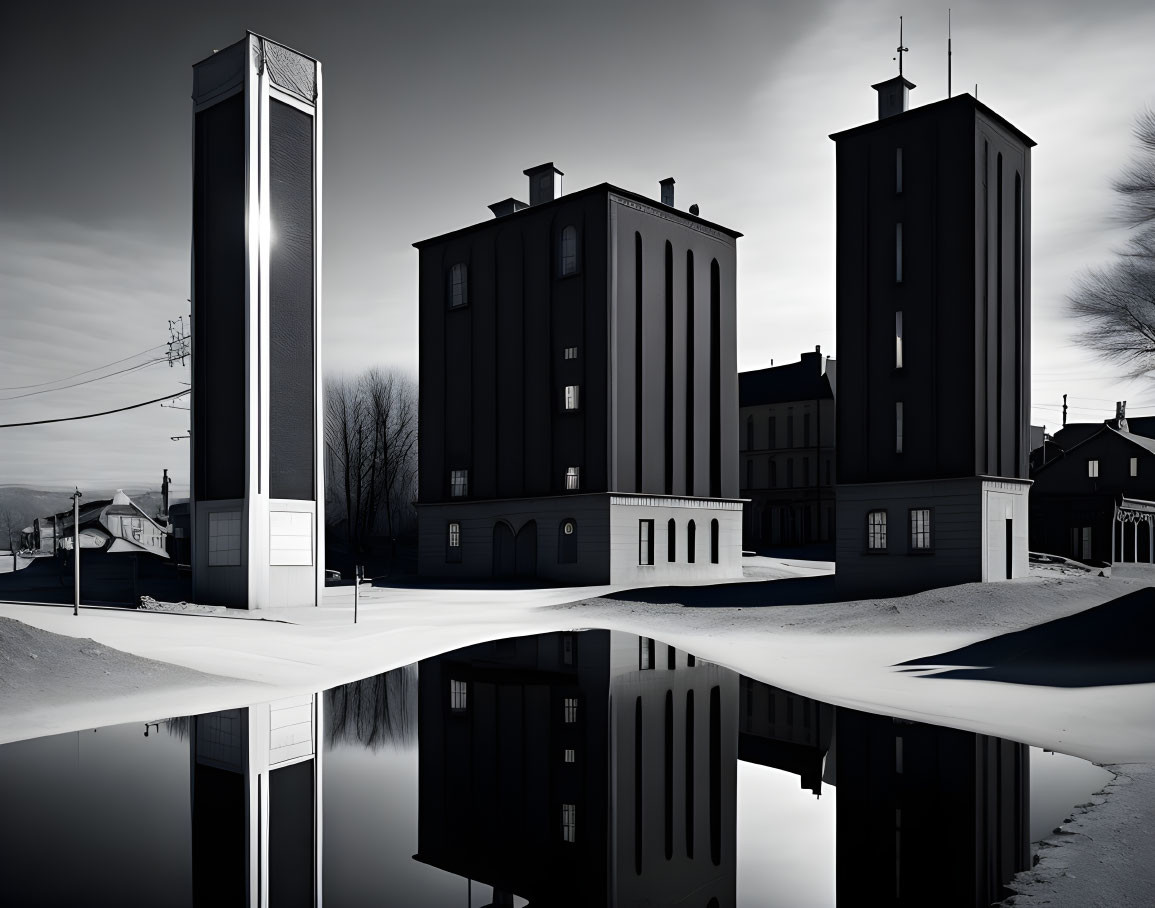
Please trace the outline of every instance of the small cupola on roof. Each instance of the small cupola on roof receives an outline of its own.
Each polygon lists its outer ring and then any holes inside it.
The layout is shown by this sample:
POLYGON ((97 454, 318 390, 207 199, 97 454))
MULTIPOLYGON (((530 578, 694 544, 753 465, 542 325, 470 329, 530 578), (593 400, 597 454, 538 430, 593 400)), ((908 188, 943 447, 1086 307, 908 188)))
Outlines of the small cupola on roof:
POLYGON ((909 96, 909 90, 917 87, 903 76, 903 54, 909 52, 903 41, 903 17, 900 16, 900 36, 895 58, 898 62, 898 75, 890 79, 870 86, 878 92, 878 116, 879 120, 905 112, 908 108, 909 96))
POLYGON ((529 205, 533 206, 556 199, 562 195, 562 178, 564 174, 554 166, 553 162, 549 162, 528 169, 523 172, 529 179, 529 205))
POLYGON ((495 217, 502 217, 528 207, 526 203, 511 197, 502 201, 488 205, 495 217))

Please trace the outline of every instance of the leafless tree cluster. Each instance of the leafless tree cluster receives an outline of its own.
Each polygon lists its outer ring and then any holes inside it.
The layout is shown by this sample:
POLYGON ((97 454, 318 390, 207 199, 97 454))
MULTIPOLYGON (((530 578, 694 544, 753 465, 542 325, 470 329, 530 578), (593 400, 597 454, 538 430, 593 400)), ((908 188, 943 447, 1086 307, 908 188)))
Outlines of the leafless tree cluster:
POLYGON ((1137 118, 1134 132, 1140 148, 1139 153, 1113 186, 1122 199, 1118 219, 1134 230, 1134 235, 1112 263, 1104 267, 1090 270, 1078 279, 1070 300, 1073 312, 1090 323, 1085 335, 1087 343, 1107 359, 1123 365, 1131 376, 1142 376, 1155 370, 1155 111, 1148 109, 1137 118))
POLYGON ((416 728, 417 666, 411 665, 325 691, 325 711, 326 733, 330 746, 362 746, 374 752, 384 746, 403 748, 414 742, 416 728))
POLYGON ((373 535, 386 535, 395 547, 397 537, 410 531, 416 523, 413 502, 416 496, 418 424, 417 389, 414 381, 396 372, 373 368, 356 377, 336 377, 325 380, 326 514, 329 524, 343 524, 344 534, 355 557, 368 553, 373 535))

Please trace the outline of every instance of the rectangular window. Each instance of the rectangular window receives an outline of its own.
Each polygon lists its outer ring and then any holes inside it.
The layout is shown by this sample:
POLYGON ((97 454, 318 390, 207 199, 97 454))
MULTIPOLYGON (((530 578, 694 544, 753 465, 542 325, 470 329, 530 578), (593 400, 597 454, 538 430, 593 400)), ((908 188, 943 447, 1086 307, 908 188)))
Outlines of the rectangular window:
POLYGON ((456 522, 449 522, 447 530, 447 543, 446 560, 449 562, 461 562, 461 532, 460 523, 456 522))
POLYGON ((786 423, 786 447, 793 448, 794 442, 793 408, 787 408, 786 423))
POLYGON ((576 760, 575 749, 569 748, 564 750, 563 759, 565 763, 573 764, 576 760))
POLYGON ((1093 478, 1097 478, 1099 475, 1099 461, 1096 459, 1091 459, 1087 461, 1088 473, 1088 477, 1093 478))
POLYGON ((650 638, 639 638, 639 670, 650 670, 654 668, 655 641, 650 638))
POLYGON ((1081 527, 1082 558, 1085 560, 1092 557, 1092 527, 1081 527))
POLYGON ((572 804, 562 804, 562 835, 563 841, 572 843, 576 841, 575 837, 576 827, 576 805, 572 804))
POLYGON ((768 432, 769 440, 768 447, 772 449, 776 447, 776 416, 770 416, 769 419, 768 432))
POLYGON ((450 706, 452 711, 464 711, 467 707, 467 686, 466 681, 450 680, 450 706))
POLYGON ((794 488, 794 462, 792 458, 787 460, 786 467, 786 488, 794 488))
POLYGON ((896 223, 895 240, 895 267, 896 265, 895 279, 897 283, 903 282, 903 241, 902 222, 896 223))
POLYGON ((869 511, 867 517, 867 549, 873 551, 885 551, 887 547, 887 512, 883 510, 869 511))
POLYGON ((903 316, 902 311, 897 311, 895 317, 895 336, 896 340, 895 357, 895 368, 903 368, 903 316))
POLYGON ((1130 477, 1138 477, 1138 458, 1133 456, 1130 460, 1130 477))
POLYGON ((810 445, 810 433, 811 415, 807 413, 803 415, 803 445, 807 447, 810 445))
POLYGON ((903 736, 896 736, 895 741, 895 771, 898 775, 903 773, 903 736))
POLYGON ((464 497, 468 495, 468 470, 452 470, 450 480, 450 491, 451 497, 464 497))
POLYGON ((452 266, 449 273, 449 308, 459 308, 468 304, 467 277, 467 266, 463 263, 457 263, 452 266))
POLYGON ((902 194, 903 190, 903 149, 899 146, 896 150, 896 193, 902 194))
POLYGON ((565 698, 563 706, 564 720, 565 724, 575 724, 577 721, 578 698, 565 698))
POLYGON ((899 454, 903 453, 903 402, 896 402, 895 408, 896 444, 895 452, 899 454))
POLYGON ((910 550, 915 551, 931 551, 931 509, 910 509, 910 550))
POLYGON ((573 633, 564 633, 562 636, 562 663, 566 665, 574 665, 574 660, 575 641, 573 633))
POLYGON ((577 410, 579 407, 579 386, 575 385, 570 385, 565 387, 565 410, 577 410))
POLYGON ((576 360, 578 357, 578 346, 572 346, 564 348, 564 360, 576 360))
POLYGON ((566 490, 576 490, 580 489, 580 467, 576 466, 572 466, 566 468, 565 481, 565 486, 566 490))
POLYGON ((209 542, 208 565, 215 566, 241 565, 241 511, 229 511, 227 512, 210 512, 209 517, 209 542))
POLYGON ((639 565, 650 565, 654 564, 654 520, 639 520, 639 565))

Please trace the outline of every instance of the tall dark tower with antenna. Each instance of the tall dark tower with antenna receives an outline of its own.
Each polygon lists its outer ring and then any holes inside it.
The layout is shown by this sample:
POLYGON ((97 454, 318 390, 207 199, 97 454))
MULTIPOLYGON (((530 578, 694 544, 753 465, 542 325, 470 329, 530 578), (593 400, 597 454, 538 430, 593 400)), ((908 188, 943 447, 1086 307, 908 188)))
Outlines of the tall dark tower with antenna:
POLYGON ((1024 576, 1027 570, 1030 335, 1030 149, 1036 144, 1015 126, 967 93, 908 111, 909 80, 900 75, 873 86, 878 92, 879 120, 832 135, 837 147, 837 344, 839 364, 837 527, 837 583, 841 590, 856 594, 895 592, 1024 576))

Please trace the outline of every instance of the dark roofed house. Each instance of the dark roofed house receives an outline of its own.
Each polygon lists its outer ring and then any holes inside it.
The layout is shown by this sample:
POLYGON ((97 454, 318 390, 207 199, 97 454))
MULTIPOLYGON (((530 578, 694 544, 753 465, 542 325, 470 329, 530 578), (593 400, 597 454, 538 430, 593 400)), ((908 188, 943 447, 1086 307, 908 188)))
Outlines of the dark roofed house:
POLYGON ((797 545, 832 541, 834 524, 834 483, 836 362, 817 350, 802 354, 799 362, 739 374, 739 403, 740 497, 749 499, 744 516, 743 539, 745 548, 756 549, 773 545, 797 545))

